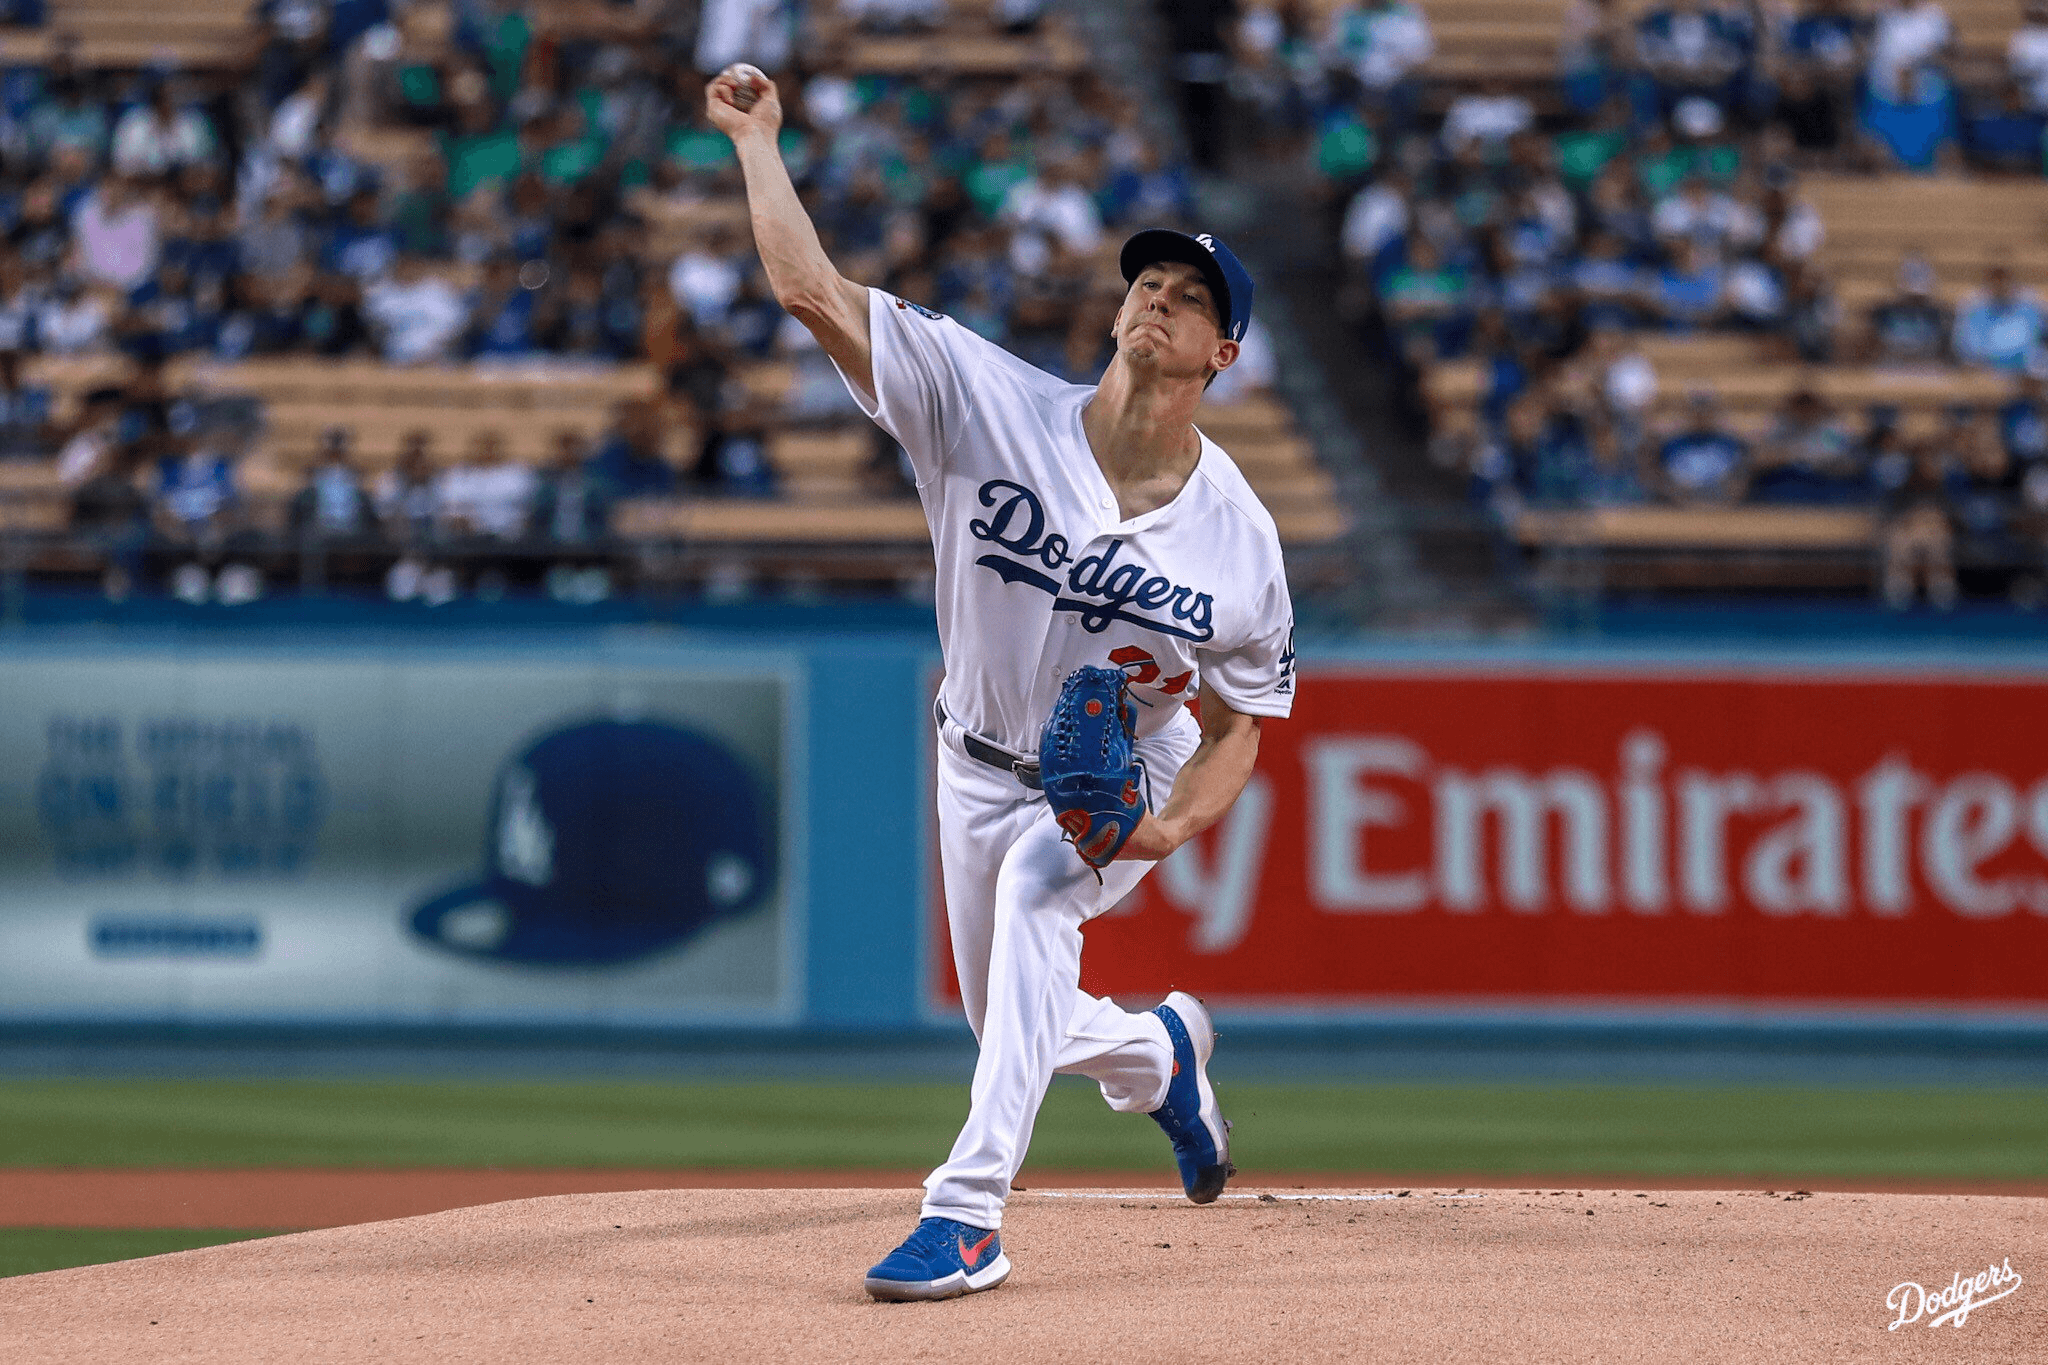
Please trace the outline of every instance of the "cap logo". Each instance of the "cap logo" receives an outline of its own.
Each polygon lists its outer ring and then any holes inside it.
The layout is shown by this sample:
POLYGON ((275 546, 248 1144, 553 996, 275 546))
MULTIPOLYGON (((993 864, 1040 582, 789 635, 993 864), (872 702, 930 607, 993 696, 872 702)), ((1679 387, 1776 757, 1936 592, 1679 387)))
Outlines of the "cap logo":
POLYGON ((1215 250, 1214 237, 1210 234, 1206 233, 1194 234, 1194 239, 1207 250, 1214 254, 1215 250))
POLYGON ((666 722, 587 720, 554 729, 528 742, 492 775, 481 872, 415 904, 408 919, 413 934, 430 945, 470 957, 559 968, 618 966, 687 944, 715 922, 756 910, 775 883, 775 794, 721 738, 666 722))
POLYGON ((540 809, 533 775, 524 765, 514 765, 506 770, 501 796, 501 816, 498 841, 498 867, 504 876, 534 886, 545 886, 553 879, 554 832, 540 809))

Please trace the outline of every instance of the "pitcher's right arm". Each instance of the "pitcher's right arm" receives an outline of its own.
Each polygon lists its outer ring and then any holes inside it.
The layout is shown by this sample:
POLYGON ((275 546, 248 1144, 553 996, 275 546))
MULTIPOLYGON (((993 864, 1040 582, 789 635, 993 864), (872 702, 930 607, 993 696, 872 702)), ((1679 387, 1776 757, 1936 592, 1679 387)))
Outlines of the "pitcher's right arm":
POLYGON ((708 83, 706 97, 709 120, 733 141, 743 173, 756 246, 776 301, 810 331, 827 355, 872 400, 875 396, 867 287, 844 278, 830 261, 781 159, 777 139, 783 114, 774 82, 765 83, 752 107, 742 110, 732 100, 738 84, 723 73, 708 83))

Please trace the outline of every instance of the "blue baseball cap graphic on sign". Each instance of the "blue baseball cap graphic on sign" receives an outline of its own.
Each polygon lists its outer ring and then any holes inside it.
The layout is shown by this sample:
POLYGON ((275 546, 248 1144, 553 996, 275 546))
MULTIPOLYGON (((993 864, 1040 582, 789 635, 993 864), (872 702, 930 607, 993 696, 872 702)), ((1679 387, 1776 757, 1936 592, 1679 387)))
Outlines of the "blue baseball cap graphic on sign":
POLYGON ((411 930, 430 944, 471 957, 523 964, 581 966, 617 965, 687 942, 710 924, 758 906, 776 878, 771 802, 747 767, 720 743, 697 732, 669 724, 595 721, 549 733, 510 759, 498 774, 487 831, 483 879, 436 896, 411 914, 411 930))
POLYGON ((1148 228, 1132 236, 1120 250, 1119 268, 1128 285, 1148 266, 1168 261, 1192 264, 1202 271, 1218 304, 1224 337, 1241 343, 1251 316, 1254 285, 1248 272, 1227 245, 1210 233, 1190 234, 1163 228, 1148 228))

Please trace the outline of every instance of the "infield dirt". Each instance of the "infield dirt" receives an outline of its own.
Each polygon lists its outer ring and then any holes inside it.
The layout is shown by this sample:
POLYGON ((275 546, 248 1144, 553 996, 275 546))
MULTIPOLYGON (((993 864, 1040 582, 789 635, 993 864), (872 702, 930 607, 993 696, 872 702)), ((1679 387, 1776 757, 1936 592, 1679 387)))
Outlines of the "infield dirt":
MULTIPOLYGON (((924 1171, 739 1169, 622 1169, 32 1168, 0 1169, 0 1228, 263 1228, 301 1230, 403 1218, 484 1204, 557 1195, 692 1189, 848 1188, 915 1191, 924 1171)), ((1696 1189, 1712 1183, 1833 1192, 2048 1196, 2048 1181, 1861 1180, 1851 1177, 1652 1177, 1580 1172, 1466 1175, 1438 1170, 1425 1175, 1397 1172, 1261 1172, 1267 1189, 1285 1191, 1423 1187, 1491 1189, 1544 1180, 1544 1188, 1696 1189)), ((1112 1188, 1177 1199, 1177 1182, 1163 1173, 1026 1169, 1020 1190, 1112 1188)))
POLYGON ((1003 1235, 1016 1272, 998 1291, 942 1304, 875 1305, 861 1292, 860 1273, 910 1229, 916 1195, 904 1190, 700 1190, 568 1195, 476 1207, 0 1281, 0 1357, 14 1365, 45 1361, 1055 1361, 1073 1365, 1100 1360, 1626 1362, 2040 1361, 2048 1358, 2048 1200, 1976 1196, 1552 1190, 1277 1192, 1197 1208, 1150 1194, 1046 1190, 1016 1196, 1003 1235), (1993 1266, 2001 1277, 1960 1324, 1928 1326, 1938 1308, 1891 1332, 1887 1295, 1907 1281, 1937 1292, 1993 1266))

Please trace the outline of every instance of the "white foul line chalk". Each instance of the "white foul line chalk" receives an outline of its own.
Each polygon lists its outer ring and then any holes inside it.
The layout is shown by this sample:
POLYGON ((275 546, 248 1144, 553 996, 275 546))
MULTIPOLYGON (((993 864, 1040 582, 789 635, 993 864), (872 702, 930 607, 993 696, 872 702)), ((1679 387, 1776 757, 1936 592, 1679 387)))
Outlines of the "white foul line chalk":
MULTIPOLYGON (((1299 1193, 1279 1194, 1225 1193, 1218 1197, 1224 1200, 1268 1200, 1282 1202, 1326 1201, 1333 1202, 1370 1202, 1412 1198, 1444 1200, 1476 1199, 1484 1197, 1483 1193, 1471 1192, 1412 1194, 1406 1196, 1395 1194, 1345 1194, 1299 1193)), ((1175 1199, 1179 1197, 1167 1191, 1113 1192, 1087 1191, 1027 1190, 1016 1192, 1025 1196, 1064 1199, 1140 1200, 1145 1199, 1175 1199)))

